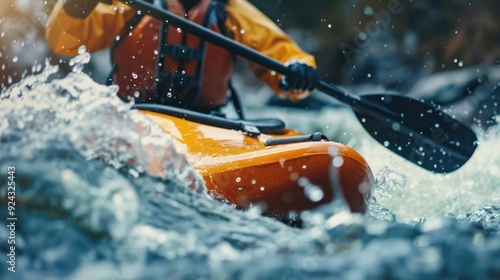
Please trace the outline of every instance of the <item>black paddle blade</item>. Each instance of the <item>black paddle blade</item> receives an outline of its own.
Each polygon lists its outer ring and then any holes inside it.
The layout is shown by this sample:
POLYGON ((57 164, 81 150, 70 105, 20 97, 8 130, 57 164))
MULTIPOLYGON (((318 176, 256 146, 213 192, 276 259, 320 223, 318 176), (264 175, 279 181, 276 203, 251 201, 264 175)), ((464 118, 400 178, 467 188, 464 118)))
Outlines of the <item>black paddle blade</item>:
POLYGON ((430 171, 438 173, 448 173, 454 171, 467 162, 474 152, 477 146, 477 137, 472 130, 443 112, 429 105, 411 98, 399 95, 384 94, 362 95, 359 100, 352 106, 358 119, 366 130, 379 142, 392 151, 406 159, 430 171))

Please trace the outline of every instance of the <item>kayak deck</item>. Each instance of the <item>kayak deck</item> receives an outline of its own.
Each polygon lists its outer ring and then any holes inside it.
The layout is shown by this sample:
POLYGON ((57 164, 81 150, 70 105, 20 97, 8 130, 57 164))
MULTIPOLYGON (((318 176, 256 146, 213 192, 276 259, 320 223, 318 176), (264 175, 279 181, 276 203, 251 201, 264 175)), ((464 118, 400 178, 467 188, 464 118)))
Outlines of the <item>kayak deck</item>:
POLYGON ((367 210, 365 196, 369 195, 373 182, 373 176, 367 163, 362 156, 352 149, 339 143, 326 141, 305 142, 266 146, 266 141, 271 138, 282 138, 301 135, 294 130, 286 129, 279 135, 262 134, 251 136, 240 131, 221 128, 190 121, 160 113, 141 110, 175 139, 177 147, 185 153, 187 160, 203 178, 210 195, 218 200, 222 197, 240 209, 245 209, 253 205, 263 206, 267 215, 278 216, 286 215, 291 211, 300 211, 312 209, 332 201, 336 193, 342 191, 352 212, 363 213, 367 210))

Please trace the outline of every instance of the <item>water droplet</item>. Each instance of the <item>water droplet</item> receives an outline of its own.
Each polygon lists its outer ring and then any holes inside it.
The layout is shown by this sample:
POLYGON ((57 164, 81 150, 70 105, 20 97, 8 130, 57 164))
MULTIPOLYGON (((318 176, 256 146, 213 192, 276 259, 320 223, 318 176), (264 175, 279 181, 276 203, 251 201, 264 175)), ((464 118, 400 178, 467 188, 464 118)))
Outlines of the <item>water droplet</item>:
POLYGON ((321 188, 311 183, 309 183, 304 186, 304 193, 311 201, 316 202, 320 201, 324 196, 324 193, 321 188))
POLYGON ((138 78, 138 75, 134 72, 133 71, 132 76, 135 80, 136 79, 138 78))
POLYGON ((371 78, 372 74, 371 76, 371 73, 368 73, 367 76, 369 78, 371 78))
POLYGON ((260 217, 263 211, 263 210, 261 206, 257 205, 257 206, 252 207, 246 212, 247 216, 251 219, 256 219, 260 217))
POLYGON ((160 192, 161 193, 165 191, 165 185, 163 184, 156 184, 155 188, 157 192, 160 192))
POLYGON ((388 147, 390 145, 389 141, 384 141, 384 143, 383 143, 385 147, 388 147))
POLYGON ((370 6, 366 6, 364 9, 364 14, 368 16, 373 14, 373 10, 374 11, 372 7, 370 6))
POLYGON ((342 156, 335 156, 332 161, 333 166, 337 168, 341 167, 343 165, 344 161, 342 156))
POLYGON ((241 177, 238 177, 234 180, 237 182, 241 182, 241 177))
POLYGON ((328 24, 327 27, 330 28, 333 26, 330 24, 328 24))
POLYGON ((83 45, 79 47, 78 50, 78 54, 80 54, 80 55, 86 52, 87 50, 86 51, 86 47, 87 46, 83 45))
POLYGON ((181 28, 177 28, 177 32, 180 33, 182 32, 182 29, 181 28))
POLYGON ((14 62, 14 63, 18 61, 18 57, 16 56, 15 56, 12 61, 14 62))
POLYGON ((264 191, 265 189, 264 185, 263 187, 262 185, 260 188, 261 191, 264 191))

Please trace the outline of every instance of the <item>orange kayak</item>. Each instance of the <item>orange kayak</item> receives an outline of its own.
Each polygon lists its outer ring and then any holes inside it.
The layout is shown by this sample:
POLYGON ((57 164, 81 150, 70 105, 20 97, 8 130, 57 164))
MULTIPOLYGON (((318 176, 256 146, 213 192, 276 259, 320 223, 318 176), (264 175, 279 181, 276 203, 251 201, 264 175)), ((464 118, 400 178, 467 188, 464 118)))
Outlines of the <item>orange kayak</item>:
POLYGON ((341 191, 352 211, 362 213, 366 212, 366 198, 370 193, 374 181, 371 170, 364 158, 354 150, 344 145, 329 141, 319 133, 311 135, 302 135, 293 130, 285 128, 283 123, 277 120, 257 123, 229 120, 171 107, 148 104, 137 104, 135 108, 140 110, 174 137, 177 146, 185 151, 187 160, 202 177, 211 196, 217 199, 222 197, 240 209, 246 209, 254 205, 263 206, 267 215, 282 217, 291 211, 309 210, 330 202, 341 191))

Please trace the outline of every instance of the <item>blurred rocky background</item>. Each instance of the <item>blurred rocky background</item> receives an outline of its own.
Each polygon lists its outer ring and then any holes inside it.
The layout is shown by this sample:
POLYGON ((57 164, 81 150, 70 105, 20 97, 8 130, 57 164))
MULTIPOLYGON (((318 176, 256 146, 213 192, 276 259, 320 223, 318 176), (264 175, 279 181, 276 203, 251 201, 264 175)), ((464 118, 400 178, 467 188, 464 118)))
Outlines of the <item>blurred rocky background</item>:
MULTIPOLYGON (((498 16, 500 9, 500 2, 481 0, 476 1, 454 0, 433 1, 429 0, 379 0, 321 1, 279 0, 275 1, 253 0, 252 2, 297 40, 302 47, 316 56, 323 80, 349 87, 357 93, 389 91, 407 95, 434 103, 467 124, 485 129, 496 123, 500 76, 500 23, 498 16)), ((315 102, 308 102, 309 107, 314 107, 315 102)))
POLYGON ((453 70, 476 65, 500 65, 500 22, 497 15, 500 11, 500 2, 481 0, 477 1, 453 0, 434 1, 428 0, 389 0, 383 1, 375 0, 327 1, 313 0, 309 1, 291 0, 268 1, 264 0, 253 0, 252 2, 290 34, 298 39, 303 47, 316 55, 325 80, 340 83, 362 82, 370 79, 383 82, 386 86, 400 88, 408 85, 416 74, 425 74, 453 70), (391 73, 394 78, 390 80, 391 73))

